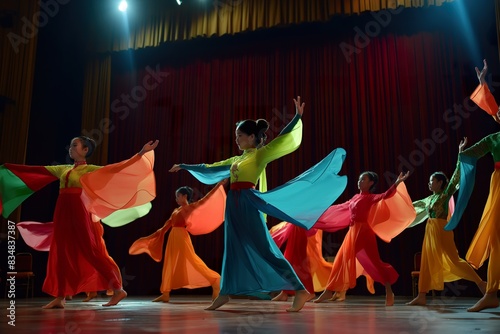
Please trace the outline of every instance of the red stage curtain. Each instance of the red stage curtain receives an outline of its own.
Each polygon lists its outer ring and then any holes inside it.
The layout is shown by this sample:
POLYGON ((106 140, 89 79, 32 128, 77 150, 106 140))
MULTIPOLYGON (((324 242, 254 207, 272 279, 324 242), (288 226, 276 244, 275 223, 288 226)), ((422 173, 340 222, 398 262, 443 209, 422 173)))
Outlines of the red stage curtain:
MULTIPOLYGON (((322 24, 279 30, 271 30, 257 34, 174 44, 166 48, 123 53, 114 55, 111 88, 111 128, 109 146, 109 161, 119 161, 138 151, 146 140, 159 139, 155 168, 157 179, 158 196, 149 215, 130 225, 111 232, 123 247, 161 227, 175 206, 174 193, 179 186, 189 185, 204 195, 210 188, 199 183, 185 171, 170 175, 167 170, 175 163, 208 163, 218 161, 238 153, 234 140, 235 122, 248 118, 264 118, 271 122, 270 139, 277 135, 294 114, 292 99, 299 94, 306 104, 304 116, 304 137, 301 147, 295 152, 269 165, 267 169, 269 188, 276 187, 296 176, 317 162, 336 147, 346 148, 347 156, 342 173, 349 176, 348 187, 338 202, 344 201, 355 195, 358 175, 365 170, 376 171, 380 177, 379 191, 384 191, 401 169, 413 172, 407 184, 410 195, 416 199, 428 196, 427 182, 431 173, 440 169, 450 176, 456 164, 458 143, 463 136, 468 136, 471 143, 477 142, 489 129, 476 121, 483 117, 467 98, 477 83, 468 48, 460 32, 452 28, 446 29, 399 32, 402 23, 395 23, 393 28, 363 42, 360 36, 336 30, 321 32, 322 24), (356 52, 346 56, 349 47, 356 52)), ((413 253, 421 249, 424 225, 404 232, 390 244, 380 243, 382 258, 393 265, 402 276, 395 290, 410 295, 413 253)), ((220 270, 223 248, 223 232, 221 228, 211 235, 192 238, 196 250, 212 269, 220 270)), ((460 255, 464 255, 476 226, 472 224, 457 229, 456 237, 460 255)), ((343 238, 343 232, 325 237, 325 253, 334 254, 343 238)), ((137 272, 151 265, 141 259, 132 259, 137 272)), ((369 21, 360 20, 358 26, 364 28, 369 21)))

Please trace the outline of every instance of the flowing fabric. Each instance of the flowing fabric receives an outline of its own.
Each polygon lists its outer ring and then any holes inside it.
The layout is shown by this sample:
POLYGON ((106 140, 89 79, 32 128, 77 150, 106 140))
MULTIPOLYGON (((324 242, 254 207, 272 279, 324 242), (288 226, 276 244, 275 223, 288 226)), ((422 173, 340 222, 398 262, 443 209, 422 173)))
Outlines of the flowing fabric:
POLYGON ((478 283, 483 282, 471 266, 464 260, 460 258, 454 241, 454 235, 452 231, 445 231, 444 228, 447 222, 445 219, 429 218, 426 226, 424 239, 422 247, 422 251, 419 280, 419 292, 427 292, 431 290, 444 290, 444 282, 449 282, 464 279, 478 283))
POLYGON ((391 265, 381 261, 378 250, 376 235, 388 242, 405 228, 415 219, 416 215, 410 198, 403 183, 400 183, 397 187, 393 185, 386 192, 381 194, 361 193, 356 195, 348 202, 330 207, 318 220, 314 227, 326 231, 333 232, 345 227, 350 226, 342 244, 335 258, 326 289, 333 291, 344 291, 355 286, 361 271, 374 280, 383 284, 387 283, 392 284, 397 280, 398 274, 391 265))
POLYGON ((52 242, 54 229, 53 222, 42 223, 36 222, 27 221, 16 224, 18 230, 26 244, 36 250, 41 251, 49 251, 51 242, 52 242))
MULTIPOLYGON (((273 217, 283 217, 283 220, 306 229, 310 229, 324 212, 343 192, 347 183, 347 177, 336 175, 340 170, 347 154, 343 148, 337 148, 317 164, 297 177, 278 187, 263 193, 253 189, 248 189, 248 194, 257 209, 273 217), (318 192, 324 196, 317 196, 318 192)), ((213 167, 205 167, 208 165, 180 165, 187 170, 201 182, 211 184, 221 180, 219 172, 212 173, 212 168, 219 170, 221 166, 213 167)))
MULTIPOLYGON (((477 230, 466 255, 466 259, 475 269, 480 268, 485 261, 489 258, 489 263, 487 273, 487 280, 486 293, 496 293, 500 288, 500 266, 498 266, 500 259, 500 194, 498 190, 500 186, 500 131, 483 138, 477 143, 460 153, 459 157, 461 164, 466 170, 462 172, 462 176, 460 180, 460 193, 458 197, 456 209, 450 221, 444 229, 450 230, 456 227, 462 216, 464 210, 468 203, 474 184, 476 169, 476 161, 487 154, 491 154, 495 163, 495 169, 491 177, 489 195, 477 230)), ((480 99, 473 99, 479 106, 490 114, 497 111, 495 110, 496 102, 493 104, 494 99, 486 84, 480 93, 485 96, 480 99), (487 100, 488 109, 480 100, 482 100, 487 100)))
POLYGON ((294 214, 301 218, 302 224, 293 218, 291 222, 301 226, 311 227, 318 216, 338 197, 345 187, 346 183, 346 177, 341 177, 335 174, 340 168, 345 157, 345 150, 337 149, 330 154, 321 162, 297 178, 281 187, 266 193, 261 193, 253 189, 232 190, 228 193, 226 209, 225 240, 225 254, 223 262, 221 285, 221 294, 257 295, 273 291, 304 289, 290 264, 285 260, 281 252, 269 235, 262 212, 286 221, 294 214), (318 192, 326 194, 320 198, 316 196, 318 192), (272 197, 264 196, 272 192, 272 197), (309 211, 310 207, 317 212, 309 211), (307 201, 314 197, 314 201, 307 201))
MULTIPOLYGON (((419 292, 426 293, 430 290, 444 290, 444 282, 449 282, 464 278, 478 284, 482 282, 480 278, 469 264, 458 256, 458 252, 454 240, 454 235, 452 231, 446 231, 444 228, 454 211, 454 206, 453 195, 456 191, 461 175, 461 164, 458 163, 456 168, 445 189, 439 192, 435 192, 431 195, 421 200, 417 200, 413 204, 416 210, 425 212, 427 219, 421 254, 421 261, 419 279, 419 292)), ((416 225, 414 222, 410 227, 416 225)))
POLYGON ((356 286, 356 280, 359 276, 360 270, 366 272, 373 280, 383 284, 387 283, 394 284, 399 276, 395 269, 389 264, 381 261, 379 253, 375 234, 368 224, 355 222, 349 229, 339 250, 336 255, 326 289, 333 291, 345 291, 356 286), (358 268, 360 264, 362 269, 358 268))
POLYGON ((489 114, 493 116, 498 112, 498 106, 494 98, 486 84, 479 84, 470 97, 470 99, 478 105, 482 109, 489 114))
POLYGON ((117 163, 108 165, 101 168, 98 173, 90 173, 86 174, 81 177, 81 182, 83 190, 82 196, 82 200, 89 212, 101 219, 105 218, 118 210, 136 207, 150 202, 156 197, 156 184, 153 170, 154 162, 154 151, 150 151, 142 155, 137 154, 133 158, 117 163))
MULTIPOLYGON (((289 261, 297 275, 307 290, 311 293, 324 290, 331 270, 332 264, 324 260, 322 253, 322 231, 314 229, 308 231, 304 229, 289 223, 283 222, 273 227, 270 231, 272 237, 280 248, 286 241, 286 247, 283 253, 285 258, 289 261)), ((293 291, 285 291, 289 294, 293 294, 293 291)))
POLYGON ((172 227, 167 243, 165 251, 165 259, 163 268, 162 279, 160 290, 163 294, 174 289, 185 288, 191 289, 215 285, 219 283, 220 275, 207 267, 207 266, 200 257, 196 255, 188 232, 182 227, 172 227))
POLYGON ((53 181, 58 179, 47 170, 47 169, 42 166, 29 166, 10 164, 7 163, 0 166, 0 199, 2 211, 1 212, 3 217, 6 218, 27 198, 37 191, 53 181))
POLYGON ((151 256, 155 261, 160 262, 162 258, 162 252, 165 234, 171 228, 166 247, 160 290, 163 294, 174 289, 185 288, 191 289, 209 286, 213 286, 218 290, 220 275, 207 267, 201 258, 195 252, 188 231, 198 234, 210 233, 224 221, 225 201, 226 197, 222 184, 213 189, 202 199, 194 203, 177 208, 161 228, 149 236, 136 240, 129 249, 129 254, 135 255, 145 253, 151 256))
POLYGON ((500 189, 500 169, 496 169, 491 177, 490 190, 488 198, 484 208, 480 223, 467 252, 466 257, 467 261, 475 268, 480 268, 489 257, 489 263, 487 271, 487 293, 493 293, 500 289, 500 257, 500 192, 497 190, 500 189))
POLYGON ((118 266, 103 249, 102 237, 98 237, 92 225, 93 223, 81 200, 81 188, 65 188, 60 191, 54 214, 54 234, 50 249, 47 267, 47 273, 42 290, 50 295, 57 297, 76 294, 87 291, 114 290, 121 288, 121 276, 118 266))
MULTIPOLYGON (((411 200, 404 183, 400 183, 395 190, 395 193, 390 197, 381 200, 371 207, 368 215, 367 222, 374 232, 383 240, 387 242, 399 234, 411 224, 415 219, 416 213, 411 200)), ((313 227, 328 232, 335 232, 348 227, 351 225, 351 209, 348 202, 342 204, 330 206, 317 221, 313 227)))
MULTIPOLYGON (((122 188, 110 189, 110 184, 106 184, 106 191, 98 191, 101 195, 93 197, 98 201, 97 206, 106 207, 103 203, 108 202, 110 207, 119 208, 126 208, 145 204, 151 200, 155 190, 154 180, 151 176, 153 165, 149 162, 153 161, 153 152, 149 152, 148 157, 138 155, 120 164, 116 164, 110 169, 92 165, 26 166, 5 164, 10 171, 15 170, 15 174, 30 190, 39 189, 52 180, 60 179, 60 190, 54 214, 52 238, 47 266, 47 275, 42 288, 44 292, 56 297, 76 294, 80 292, 119 289, 122 285, 120 272, 116 264, 107 252, 102 235, 103 229, 101 225, 92 221, 92 214, 86 209, 94 207, 91 197, 83 195, 82 182, 86 180, 100 188, 104 184, 94 183, 93 175, 103 182, 103 175, 109 175, 115 181, 121 178, 122 188), (115 195, 119 197, 120 201, 126 204, 117 207, 115 195), (135 178, 129 178, 130 169, 135 170, 135 178), (137 196, 142 193, 148 193, 150 196, 137 196), (124 185, 131 180, 138 183, 124 185), (111 176, 111 169, 116 175, 111 176), (87 198, 86 205, 82 199, 87 198), (36 188, 31 184, 37 184, 36 188), (124 174, 118 175, 125 170, 124 174)), ((22 226, 26 227, 22 235, 33 245, 45 249, 47 240, 50 236, 50 225, 31 222, 22 226)), ((9 197, 12 184, 0 180, 1 198, 9 197)), ((19 189, 19 181, 13 185, 19 189)), ((27 196, 18 197, 24 200, 27 196)))
POLYGON ((302 136, 302 123, 298 114, 275 139, 262 147, 245 150, 241 156, 236 156, 213 164, 191 165, 181 164, 180 167, 189 171, 203 183, 216 183, 218 177, 230 176, 231 188, 227 197, 225 217, 225 248, 221 276, 221 295, 261 295, 272 291, 291 290, 300 290, 305 289, 289 262, 285 258, 269 234, 266 224, 264 214, 270 215, 284 221, 288 221, 302 227, 310 228, 326 208, 335 200, 345 187, 346 179, 334 174, 340 169, 346 153, 342 148, 332 153, 320 163, 290 182, 270 192, 262 193, 253 188, 261 178, 268 163, 294 151, 300 144, 302 136), (229 174, 220 174, 225 169, 229 174), (317 196, 318 192, 326 196, 317 196), (332 189, 336 190, 329 194, 332 189))
POLYGON ((450 231, 456 228, 461 219, 473 191, 475 182, 476 166, 477 159, 472 157, 467 156, 460 154, 460 162, 459 160, 461 174, 460 175, 460 191, 457 198, 457 204, 451 218, 444 228, 446 231, 450 231))

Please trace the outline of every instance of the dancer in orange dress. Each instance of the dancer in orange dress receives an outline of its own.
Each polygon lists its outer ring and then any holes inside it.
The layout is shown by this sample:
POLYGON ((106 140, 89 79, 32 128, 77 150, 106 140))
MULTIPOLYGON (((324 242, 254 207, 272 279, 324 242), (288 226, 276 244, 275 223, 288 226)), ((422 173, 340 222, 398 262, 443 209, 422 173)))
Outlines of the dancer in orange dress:
POLYGON ((212 286, 213 291, 212 300, 218 296, 220 289, 220 275, 209 268, 195 252, 188 232, 199 234, 211 232, 223 222, 226 196, 223 187, 224 181, 215 186, 204 198, 191 204, 193 190, 186 186, 177 189, 175 195, 178 208, 174 210, 170 218, 165 222, 164 226, 151 235, 139 239, 133 243, 129 250, 130 254, 134 255, 147 252, 156 262, 161 262, 164 237, 166 232, 171 228, 166 247, 160 291, 162 295, 153 300, 153 302, 169 302, 171 289, 187 288, 191 289, 212 286))
POLYGON ((369 171, 361 173, 358 183, 359 193, 350 200, 342 204, 331 206, 318 220, 314 227, 322 230, 334 232, 349 225, 349 230, 335 258, 327 287, 320 297, 313 302, 318 303, 335 297, 334 291, 344 294, 347 289, 355 287, 359 269, 357 270, 357 260, 367 274, 376 281, 386 285, 386 306, 392 306, 394 302, 394 296, 391 285, 398 279, 398 274, 392 266, 381 261, 377 247, 376 234, 387 242, 407 227, 415 218, 415 212, 410 198, 403 183, 410 173, 400 173, 396 181, 384 194, 373 194, 372 192, 378 181, 378 174, 369 171))

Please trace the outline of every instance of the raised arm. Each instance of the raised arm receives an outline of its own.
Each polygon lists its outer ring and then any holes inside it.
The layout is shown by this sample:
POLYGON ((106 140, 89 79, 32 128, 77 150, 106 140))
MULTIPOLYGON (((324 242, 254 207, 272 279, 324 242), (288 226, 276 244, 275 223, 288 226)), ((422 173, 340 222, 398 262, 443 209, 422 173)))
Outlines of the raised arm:
POLYGON ((486 76, 488 69, 487 63, 485 59, 483 61, 483 69, 479 70, 479 68, 475 67, 476 74, 479 82, 479 86, 475 89, 470 98, 474 102, 482 109, 492 116, 497 123, 500 123, 500 109, 490 91, 486 82, 486 76))
POLYGON ((154 142, 152 141, 147 142, 143 147, 139 153, 139 155, 142 155, 148 152, 153 150, 158 146, 159 140, 155 140, 154 142))

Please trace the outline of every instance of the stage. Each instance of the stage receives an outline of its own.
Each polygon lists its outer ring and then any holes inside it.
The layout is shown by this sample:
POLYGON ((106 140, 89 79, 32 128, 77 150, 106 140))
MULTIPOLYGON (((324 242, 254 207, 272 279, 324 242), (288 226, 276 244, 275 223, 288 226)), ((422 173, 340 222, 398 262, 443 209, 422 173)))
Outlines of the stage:
POLYGON ((395 305, 391 307, 384 307, 384 296, 348 296, 345 302, 327 302, 319 304, 308 302, 299 313, 288 313, 284 310, 291 305, 292 298, 287 302, 274 302, 266 300, 233 299, 216 311, 204 311, 210 303, 210 296, 171 296, 170 303, 154 303, 150 301, 157 296, 128 297, 115 307, 101 307, 109 298, 101 296, 87 303, 82 302, 83 294, 67 301, 65 309, 43 310, 42 306, 49 302, 52 298, 15 299, 15 310, 8 310, 10 300, 2 298, 1 303, 4 316, 2 316, 1 333, 54 333, 198 333, 287 333, 395 333, 399 334, 412 333, 498 333, 500 328, 500 308, 485 310, 478 313, 470 313, 465 310, 476 302, 478 298, 428 297, 428 306, 405 306, 411 297, 396 297, 395 305), (15 327, 8 324, 15 318, 15 327))

